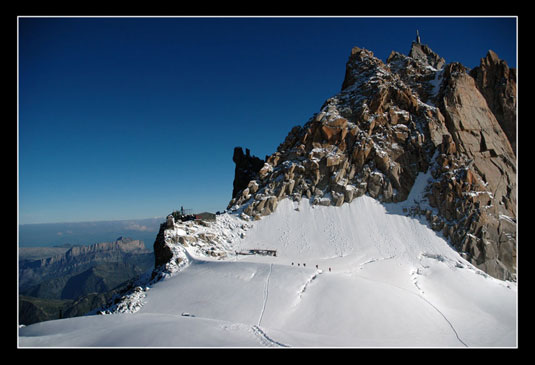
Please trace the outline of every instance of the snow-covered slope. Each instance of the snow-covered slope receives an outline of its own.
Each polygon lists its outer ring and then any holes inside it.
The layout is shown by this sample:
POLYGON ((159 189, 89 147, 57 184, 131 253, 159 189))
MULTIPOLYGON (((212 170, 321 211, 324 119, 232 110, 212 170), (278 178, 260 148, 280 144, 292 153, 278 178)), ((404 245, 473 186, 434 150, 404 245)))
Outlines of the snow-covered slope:
MULTIPOLYGON (((152 285, 138 297, 137 312, 97 316, 90 316, 43 322, 19 329, 19 346, 24 347, 148 346, 156 347, 429 347, 515 347, 517 342, 517 284, 497 280, 470 265, 439 236, 421 221, 403 214, 404 203, 382 204, 366 195, 340 207, 312 206, 306 198, 297 203, 284 198, 275 212, 259 221, 250 222, 243 239, 237 234, 229 245, 234 249, 223 259, 201 257, 195 249, 189 248, 187 265, 172 275, 152 285), (252 249, 276 249, 278 256, 237 255, 233 253, 252 249)), ((238 215, 224 214, 214 225, 214 230, 229 226, 244 227, 238 215)))

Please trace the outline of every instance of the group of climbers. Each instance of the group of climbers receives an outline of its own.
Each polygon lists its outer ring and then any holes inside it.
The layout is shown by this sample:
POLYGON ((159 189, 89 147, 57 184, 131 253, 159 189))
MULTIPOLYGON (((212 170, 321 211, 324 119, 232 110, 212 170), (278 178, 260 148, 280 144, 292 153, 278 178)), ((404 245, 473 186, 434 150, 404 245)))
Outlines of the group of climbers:
MULTIPOLYGON (((315 264, 317 265, 315 265, 316 269, 319 269, 319 265, 315 264)), ((306 263, 303 263, 303 267, 306 267, 306 263)), ((329 272, 331 272, 331 267, 328 268, 329 272)), ((294 262, 292 262, 291 265, 294 266, 294 262)), ((297 266, 300 266, 300 263, 297 263, 297 266)))

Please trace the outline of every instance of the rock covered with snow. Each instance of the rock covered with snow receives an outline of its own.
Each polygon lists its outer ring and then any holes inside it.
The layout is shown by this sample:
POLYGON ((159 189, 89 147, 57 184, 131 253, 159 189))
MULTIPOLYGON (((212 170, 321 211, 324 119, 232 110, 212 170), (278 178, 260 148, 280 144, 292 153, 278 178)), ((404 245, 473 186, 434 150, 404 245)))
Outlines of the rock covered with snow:
POLYGON ((411 49, 409 53, 409 57, 419 61, 424 64, 436 69, 441 69, 446 63, 444 59, 434 52, 433 52, 429 46, 425 44, 421 44, 420 42, 413 42, 411 49))
POLYGON ((327 100, 319 111, 302 126, 295 126, 274 154, 268 156, 256 175, 233 196, 228 209, 256 220, 272 213, 282 199, 309 199, 312 204, 339 206, 365 194, 386 203, 406 201, 419 173, 432 171, 432 178, 428 181, 426 198, 431 209, 423 209, 416 203, 411 212, 427 216, 433 229, 443 232, 453 245, 475 265, 497 278, 514 280, 516 268, 516 159, 504 132, 466 68, 457 63, 448 64, 427 46, 414 41, 408 56, 393 51, 385 63, 375 57, 371 51, 356 47, 351 50, 341 91, 327 100))
POLYGON ((167 278, 172 277, 186 268, 197 258, 220 260, 227 259, 235 254, 235 245, 238 240, 245 238, 247 230, 251 228, 251 224, 236 214, 226 214, 216 215, 215 221, 205 221, 200 219, 183 221, 175 220, 171 214, 161 225, 153 246, 155 263, 153 269, 141 276, 122 292, 117 295, 103 307, 93 312, 103 314, 126 313, 134 313, 143 307, 144 299, 148 290, 156 283, 167 278))

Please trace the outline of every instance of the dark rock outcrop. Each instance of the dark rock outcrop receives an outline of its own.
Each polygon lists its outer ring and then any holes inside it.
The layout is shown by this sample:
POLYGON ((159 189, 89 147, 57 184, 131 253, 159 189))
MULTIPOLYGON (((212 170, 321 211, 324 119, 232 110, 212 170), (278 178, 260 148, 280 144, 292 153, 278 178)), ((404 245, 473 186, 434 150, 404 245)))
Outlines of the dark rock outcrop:
POLYGON ((251 156, 249 149, 246 149, 246 153, 244 155, 242 147, 235 147, 234 149, 233 160, 236 165, 235 170, 235 176, 233 184, 233 189, 232 198, 235 198, 237 194, 245 188, 246 188, 249 182, 257 177, 259 170, 264 166, 264 161, 256 156, 251 156))
POLYGON ((166 222, 161 224, 161 225, 153 246, 155 262, 155 268, 161 267, 161 266, 166 264, 174 256, 170 248, 166 243, 164 233, 168 226, 167 220, 166 222))

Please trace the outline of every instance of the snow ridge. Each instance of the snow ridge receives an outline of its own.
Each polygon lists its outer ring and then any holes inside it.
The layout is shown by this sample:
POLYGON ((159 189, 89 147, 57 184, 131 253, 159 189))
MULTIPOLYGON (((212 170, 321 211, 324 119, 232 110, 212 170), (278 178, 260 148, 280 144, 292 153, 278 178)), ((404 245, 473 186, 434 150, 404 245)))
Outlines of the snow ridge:
POLYGON ((137 313, 143 306, 148 290, 159 281, 168 279, 176 275, 196 260, 213 258, 222 259, 235 256, 233 243, 245 237, 246 230, 250 228, 251 224, 245 221, 235 214, 223 214, 218 216, 215 222, 197 222, 191 221, 174 223, 173 227, 168 227, 164 232, 164 239, 172 254, 172 258, 163 266, 150 271, 144 274, 125 292, 112 298, 111 303, 99 309, 92 311, 88 315, 98 314, 137 313), (179 242, 186 242, 185 246, 179 242))

